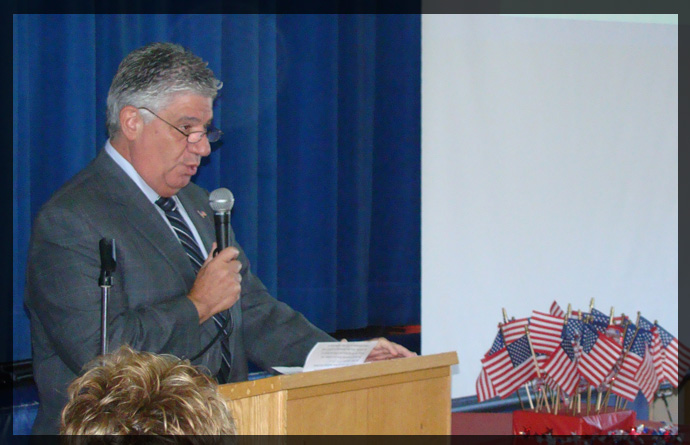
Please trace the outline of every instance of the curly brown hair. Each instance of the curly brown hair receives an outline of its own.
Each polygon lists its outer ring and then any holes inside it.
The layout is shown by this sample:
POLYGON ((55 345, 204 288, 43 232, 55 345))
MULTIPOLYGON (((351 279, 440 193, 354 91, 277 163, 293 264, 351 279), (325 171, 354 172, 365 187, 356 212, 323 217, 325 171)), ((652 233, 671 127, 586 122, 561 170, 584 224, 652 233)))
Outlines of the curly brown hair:
POLYGON ((87 365, 87 371, 71 383, 68 389, 69 401, 62 412, 60 434, 65 435, 228 435, 236 432, 231 412, 217 390, 217 382, 189 362, 170 355, 136 351, 125 344, 114 353, 99 357, 87 365))

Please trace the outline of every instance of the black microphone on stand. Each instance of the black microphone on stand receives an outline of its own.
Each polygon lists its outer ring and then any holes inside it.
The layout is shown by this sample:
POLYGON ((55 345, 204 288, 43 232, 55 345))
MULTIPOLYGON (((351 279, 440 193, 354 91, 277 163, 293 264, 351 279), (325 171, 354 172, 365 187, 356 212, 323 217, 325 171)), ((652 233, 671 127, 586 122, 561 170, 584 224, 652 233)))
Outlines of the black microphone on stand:
POLYGON ((214 256, 229 245, 228 232, 230 213, 234 204, 234 197, 231 191, 226 188, 219 188, 210 193, 209 200, 209 205, 214 211, 214 217, 217 247, 213 254, 214 256))
POLYGON ((99 243, 100 256, 101 262, 101 270, 98 283, 102 290, 101 309, 101 346, 100 351, 101 355, 107 354, 107 313, 109 290, 112 285, 112 274, 116 269, 116 248, 114 239, 110 239, 102 238, 99 243))
POLYGON ((116 254, 115 239, 110 239, 102 238, 99 243, 101 266, 101 271, 98 282, 100 287, 107 286, 112 286, 112 274, 116 269, 116 254))

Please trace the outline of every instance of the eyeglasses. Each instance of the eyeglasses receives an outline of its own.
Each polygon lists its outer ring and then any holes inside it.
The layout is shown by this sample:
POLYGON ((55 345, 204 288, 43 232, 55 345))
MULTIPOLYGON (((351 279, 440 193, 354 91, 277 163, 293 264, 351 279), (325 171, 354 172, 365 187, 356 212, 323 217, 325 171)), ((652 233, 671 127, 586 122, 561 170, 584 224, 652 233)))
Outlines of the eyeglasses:
POLYGON ((192 144, 197 143, 201 140, 205 134, 210 143, 217 142, 221 137, 223 133, 222 131, 216 128, 211 125, 208 126, 205 131, 195 131, 187 133, 181 130, 156 114, 156 113, 145 107, 138 107, 138 109, 142 109, 147 111, 186 137, 188 142, 192 144))

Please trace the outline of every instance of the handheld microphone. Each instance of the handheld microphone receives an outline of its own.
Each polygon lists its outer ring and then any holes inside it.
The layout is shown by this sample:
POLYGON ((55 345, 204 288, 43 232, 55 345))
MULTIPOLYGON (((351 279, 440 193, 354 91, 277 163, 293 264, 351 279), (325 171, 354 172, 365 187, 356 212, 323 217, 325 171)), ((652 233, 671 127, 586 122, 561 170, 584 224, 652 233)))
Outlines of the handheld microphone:
MULTIPOLYGON (((214 218, 217 247, 213 253, 214 256, 229 245, 228 233, 230 213, 234 204, 234 197, 231 191, 226 188, 219 188, 210 193, 209 198, 209 204, 214 212, 214 218)), ((228 339, 234 328, 231 311, 227 310, 223 325, 218 325, 218 331, 214 338, 200 351, 188 360, 193 361, 197 359, 207 352, 222 336, 228 339)))
POLYGON ((99 286, 112 286, 112 274, 116 269, 116 247, 114 239, 110 239, 102 238, 99 243, 101 266, 101 270, 98 282, 99 286))
POLYGON ((229 242, 228 237, 228 230, 230 213, 234 204, 234 197, 231 191, 226 188, 219 188, 210 193, 209 199, 209 205, 214 211, 214 217, 217 247, 213 254, 215 256, 219 252, 227 247, 229 242))

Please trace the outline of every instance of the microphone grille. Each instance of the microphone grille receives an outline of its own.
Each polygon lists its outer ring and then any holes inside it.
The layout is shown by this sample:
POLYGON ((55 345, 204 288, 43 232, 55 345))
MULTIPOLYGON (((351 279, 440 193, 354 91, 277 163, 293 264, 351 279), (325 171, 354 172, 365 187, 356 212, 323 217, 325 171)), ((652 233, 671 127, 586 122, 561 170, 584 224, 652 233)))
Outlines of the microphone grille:
POLYGON ((212 209, 216 212, 223 213, 230 212, 234 204, 234 197, 232 193, 229 189, 225 188, 218 188, 210 193, 209 200, 209 204, 212 209))

